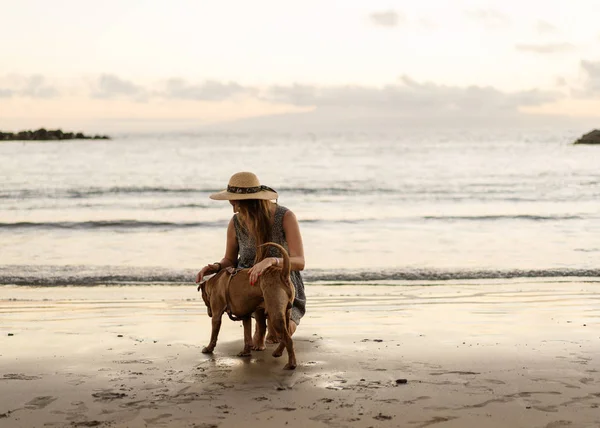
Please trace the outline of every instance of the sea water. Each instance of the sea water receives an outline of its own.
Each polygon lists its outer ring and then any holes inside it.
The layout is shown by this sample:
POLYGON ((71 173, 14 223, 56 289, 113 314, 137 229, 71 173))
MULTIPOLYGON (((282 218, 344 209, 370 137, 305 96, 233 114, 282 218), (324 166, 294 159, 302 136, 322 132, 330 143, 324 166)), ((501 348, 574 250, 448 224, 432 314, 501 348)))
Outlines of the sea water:
POLYGON ((220 260, 225 250, 226 227, 233 213, 229 202, 209 200, 209 194, 224 189, 233 172, 251 171, 280 194, 278 203, 291 209, 298 218, 304 242, 307 281, 334 282, 370 281, 385 283, 399 281, 520 277, 600 276, 600 147, 571 145, 581 131, 510 130, 455 130, 413 130, 402 133, 256 134, 197 133, 117 135, 110 141, 4 142, 0 146, 0 284, 81 285, 106 284, 193 283, 195 272, 207 263, 220 260))

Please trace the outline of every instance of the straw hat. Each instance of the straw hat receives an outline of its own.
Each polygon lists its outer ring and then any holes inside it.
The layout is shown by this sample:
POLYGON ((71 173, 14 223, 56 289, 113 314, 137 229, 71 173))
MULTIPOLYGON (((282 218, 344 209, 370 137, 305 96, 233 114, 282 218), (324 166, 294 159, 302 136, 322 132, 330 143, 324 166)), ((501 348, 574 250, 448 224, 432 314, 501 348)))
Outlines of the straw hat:
POLYGON ((216 200, 242 200, 253 199, 274 200, 278 198, 277 192, 273 189, 267 186, 261 185, 257 176, 250 172, 240 172, 231 176, 226 190, 221 191, 210 195, 210 198, 216 200))

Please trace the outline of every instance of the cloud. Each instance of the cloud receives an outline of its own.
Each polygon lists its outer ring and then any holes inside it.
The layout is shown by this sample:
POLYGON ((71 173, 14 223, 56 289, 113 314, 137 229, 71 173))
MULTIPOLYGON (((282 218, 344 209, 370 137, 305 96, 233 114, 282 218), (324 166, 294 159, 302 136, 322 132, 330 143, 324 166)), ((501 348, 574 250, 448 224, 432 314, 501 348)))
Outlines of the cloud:
POLYGON ((268 101, 291 104, 297 106, 314 106, 318 108, 355 109, 369 110, 375 112, 399 114, 404 116, 457 115, 517 114, 520 107, 537 106, 557 100, 561 96, 556 92, 533 90, 506 93, 491 87, 472 86, 464 87, 439 85, 432 83, 420 83, 407 76, 403 76, 400 83, 379 87, 353 86, 338 86, 320 87, 308 85, 274 86, 270 87, 263 96, 268 101))
POLYGON ((39 99, 48 99, 57 97, 60 95, 58 90, 56 87, 46 84, 44 76, 38 75, 27 76, 17 75, 11 75, 6 77, 9 88, 4 88, 0 89, 0 98, 25 97, 39 99))
POLYGON ((515 49, 522 52, 525 52, 541 54, 552 54, 559 53, 570 52, 576 49, 576 47, 569 43, 547 43, 545 44, 519 44, 515 45, 515 49))
POLYGON ((319 96, 319 90, 316 86, 308 85, 295 84, 291 86, 273 86, 268 89, 265 99, 269 101, 279 102, 299 106, 314 106, 319 96))
POLYGON ((558 27, 546 21, 540 20, 539 20, 536 25, 536 29, 538 33, 543 34, 551 34, 558 33, 559 31, 558 27))
POLYGON ((244 94, 250 94, 256 91, 252 88, 244 87, 234 82, 223 83, 212 80, 206 81, 201 84, 189 84, 182 79, 174 78, 166 81, 166 89, 162 92, 157 92, 157 95, 170 99, 194 100, 201 101, 220 101, 231 98, 237 95, 244 94))
POLYGON ((465 12, 468 17, 474 20, 479 21, 486 25, 497 27, 503 27, 509 25, 511 21, 509 17, 501 12, 491 9, 476 9, 472 10, 468 10, 465 12))
POLYGON ((19 91, 19 95, 34 98, 40 98, 44 99, 53 98, 59 96, 59 91, 55 87, 51 86, 45 84, 45 78, 40 75, 33 75, 27 79, 26 83, 23 89, 19 91))
POLYGON ((209 80, 199 84, 192 84, 180 78, 172 78, 162 82, 145 87, 114 75, 104 74, 95 83, 90 97, 98 99, 107 99, 119 97, 130 98, 140 102, 145 102, 152 98, 179 100, 212 101, 220 101, 231 98, 240 94, 254 94, 255 89, 232 82, 225 83, 209 80))
POLYGON ((103 74, 98 79, 95 90, 91 94, 92 98, 102 99, 106 99, 123 96, 133 97, 139 100, 146 98, 147 94, 146 90, 140 86, 111 74, 103 74))
MULTIPOLYGON (((410 124, 412 119, 425 123, 430 119, 445 121, 452 124, 468 124, 470 119, 476 119, 478 123, 488 122, 493 123, 501 118, 508 121, 528 117, 521 108, 541 106, 561 99, 565 96, 559 91, 528 90, 505 92, 491 86, 455 86, 419 81, 404 75, 397 81, 383 86, 294 84, 288 85, 246 86, 236 82, 222 82, 213 80, 192 82, 177 78, 142 85, 115 75, 105 74, 94 80, 92 90, 87 93, 93 99, 130 99, 136 101, 169 101, 180 100, 214 102, 249 98, 288 109, 310 111, 308 115, 290 117, 291 121, 301 117, 311 123, 318 123, 322 119, 324 123, 336 127, 351 121, 356 121, 356 126, 395 126, 401 122, 410 124)), ((28 96, 45 97, 56 95, 57 91, 46 83, 40 76, 24 79, 18 91, 13 90, 12 85, 4 85, 0 91, 0 97, 28 96)), ((587 90, 596 93, 600 93, 600 63, 585 61, 581 64, 589 77, 587 90)))
POLYGON ((581 66, 586 76, 584 85, 583 90, 578 92, 578 95, 586 98, 600 96, 600 61, 595 61, 597 62, 583 60, 581 62, 581 66))
POLYGON ((390 10, 389 11, 377 12, 370 14, 370 18, 372 22, 376 25, 384 27, 395 27, 400 23, 401 17, 396 11, 390 10))

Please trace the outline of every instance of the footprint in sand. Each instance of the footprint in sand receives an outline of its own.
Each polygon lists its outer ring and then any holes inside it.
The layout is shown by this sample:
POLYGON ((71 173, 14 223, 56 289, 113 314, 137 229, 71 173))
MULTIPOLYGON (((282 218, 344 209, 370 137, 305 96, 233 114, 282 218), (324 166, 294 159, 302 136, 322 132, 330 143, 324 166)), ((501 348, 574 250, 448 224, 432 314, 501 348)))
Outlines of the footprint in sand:
POLYGON ((39 396, 41 397, 37 397, 25 404, 26 409, 32 409, 36 410, 45 408, 47 406, 56 400, 57 400, 57 397, 47 396, 39 396))
POLYGON ((31 376, 23 374, 5 374, 0 380, 36 380, 41 379, 40 377, 36 376, 31 376))
POLYGON ((119 360, 113 361, 113 363, 118 364, 153 364, 153 361, 145 359, 135 359, 131 360, 119 360))
POLYGON ((506 384, 505 382, 500 380, 494 379, 484 379, 484 381, 485 381, 492 384, 498 385, 502 385, 506 384))
POLYGON ((96 420, 93 420, 89 421, 72 422, 71 425, 71 426, 78 427, 95 427, 99 426, 104 422, 96 420))
POLYGON ((166 414, 161 414, 153 418, 144 419, 144 421, 148 424, 154 424, 161 420, 161 419, 165 419, 170 417, 173 415, 169 413, 164 413, 166 414))
MULTIPOLYGON (((549 413, 554 413, 558 412, 558 408, 557 410, 556 406, 547 406, 533 405, 535 406, 530 406, 534 409, 542 412, 549 413)), ((564 426, 562 425, 557 425, 560 426, 564 426)))
POLYGON ((429 396, 419 396, 414 399, 410 400, 403 401, 403 404, 415 404, 417 401, 428 400, 432 398, 429 396))
POLYGON ((559 428, 569 426, 573 423, 571 421, 559 420, 560 421, 555 421, 548 424, 543 428, 559 428))
POLYGON ((469 371, 445 371, 443 372, 433 372, 429 374, 433 376, 438 376, 448 374, 468 375, 477 375, 481 373, 469 371))
POLYGON ((381 413, 377 414, 379 415, 373 417, 373 419, 379 420, 380 421, 385 421, 390 420, 394 417, 387 415, 385 415, 381 413))
MULTIPOLYGON (((416 426, 416 428, 424 428, 429 426, 432 425, 444 422, 447 422, 458 418, 456 417, 451 416, 447 417, 443 417, 437 416, 427 421, 423 422, 416 426)), ((410 422, 408 423, 415 424, 420 422, 410 422)))
POLYGON ((338 419, 336 415, 328 413, 323 413, 325 414, 320 414, 316 416, 310 418, 310 420, 318 422, 321 422, 327 425, 337 425, 334 420, 338 419))
POLYGON ((119 393, 106 391, 102 391, 104 392, 94 393, 92 395, 95 399, 96 397, 96 401, 112 401, 116 399, 121 399, 127 397, 127 394, 123 393, 119 393))
POLYGON ((533 395, 562 395, 562 393, 558 391, 525 391, 523 392, 522 392, 510 395, 510 397, 514 397, 527 398, 531 397, 533 395))

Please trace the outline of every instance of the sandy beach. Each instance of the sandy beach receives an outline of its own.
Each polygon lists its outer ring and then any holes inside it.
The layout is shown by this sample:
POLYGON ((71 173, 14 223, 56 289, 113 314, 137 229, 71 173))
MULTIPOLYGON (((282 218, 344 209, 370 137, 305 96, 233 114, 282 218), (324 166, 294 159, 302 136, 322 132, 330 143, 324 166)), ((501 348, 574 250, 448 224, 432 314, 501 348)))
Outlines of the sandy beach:
POLYGON ((337 427, 534 427, 547 428, 600 426, 600 362, 600 298, 597 293, 598 280, 565 279, 548 281, 517 279, 471 283, 467 281, 409 286, 322 286, 308 283, 308 312, 294 337, 299 365, 294 372, 281 370, 286 360, 271 357, 273 345, 249 358, 234 357, 242 347, 242 326, 225 318, 214 356, 200 354, 210 335, 210 320, 195 286, 0 287, 0 427, 240 427, 324 426, 337 427))

